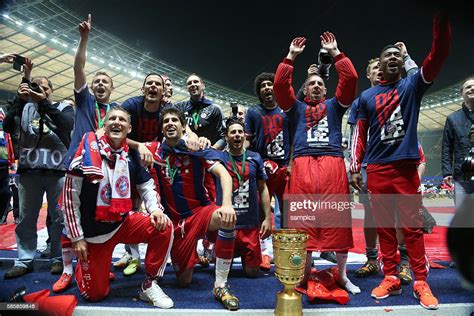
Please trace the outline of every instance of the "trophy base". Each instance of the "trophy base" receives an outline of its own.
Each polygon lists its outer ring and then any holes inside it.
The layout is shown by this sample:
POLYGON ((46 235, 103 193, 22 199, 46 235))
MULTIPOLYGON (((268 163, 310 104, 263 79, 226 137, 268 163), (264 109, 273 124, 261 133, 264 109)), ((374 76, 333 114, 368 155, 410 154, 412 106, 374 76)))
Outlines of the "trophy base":
POLYGON ((277 316, 303 316, 302 307, 302 302, 301 295, 293 290, 294 291, 288 292, 284 291, 277 293, 277 301, 275 310, 274 314, 277 316))

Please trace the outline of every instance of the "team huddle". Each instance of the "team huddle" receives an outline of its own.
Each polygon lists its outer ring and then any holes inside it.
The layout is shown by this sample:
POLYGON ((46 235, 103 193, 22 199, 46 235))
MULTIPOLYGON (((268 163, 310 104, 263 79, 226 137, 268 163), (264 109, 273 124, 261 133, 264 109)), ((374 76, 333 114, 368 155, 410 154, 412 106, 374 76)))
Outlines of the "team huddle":
MULTIPOLYGON (((64 267, 61 277, 53 288, 59 292, 68 287, 74 274, 81 296, 91 301, 100 301, 108 295, 111 281, 110 265, 115 245, 126 244, 130 248, 134 272, 140 264, 138 243, 147 243, 143 280, 139 298, 161 308, 173 308, 174 302, 158 285, 170 259, 180 287, 192 283, 193 267, 204 259, 197 252, 198 241, 202 239, 211 246, 215 265, 214 297, 228 310, 239 310, 239 298, 231 290, 229 276, 233 258, 240 255, 245 275, 257 278, 262 262, 261 241, 270 236, 273 228, 287 227, 287 212, 283 207, 284 195, 300 194, 337 195, 350 199, 349 182, 360 192, 370 192, 371 213, 379 240, 384 279, 370 294, 374 299, 383 299, 402 292, 397 255, 398 245, 403 244, 414 276, 413 293, 423 307, 437 310, 438 302, 427 282, 429 266, 425 254, 424 239, 419 217, 421 205, 420 180, 417 167, 420 161, 417 128, 421 99, 439 73, 449 52, 451 33, 448 17, 441 13, 434 18, 432 49, 420 68, 410 59, 403 43, 385 46, 377 59, 369 60, 367 76, 373 86, 357 95, 358 75, 349 57, 340 51, 334 34, 325 31, 320 38, 321 46, 331 55, 339 78, 334 96, 328 97, 324 79, 315 67, 310 67, 301 93, 295 94, 292 84, 295 59, 305 50, 306 38, 298 37, 291 42, 288 54, 278 66, 275 73, 262 73, 255 78, 255 93, 261 103, 224 119, 221 109, 205 96, 205 84, 197 74, 190 75, 186 82, 189 100, 172 104, 172 80, 163 74, 151 73, 144 78, 141 96, 131 97, 120 105, 110 101, 114 82, 106 72, 97 72, 88 86, 85 68, 88 39, 91 28, 91 16, 79 25, 80 39, 74 62, 74 90, 75 100, 74 125, 69 127, 67 146, 57 137, 65 158, 60 162, 66 177, 62 178, 61 208, 65 220, 56 229, 60 237, 64 267), (344 114, 351 107, 350 180, 344 161, 342 122, 344 114), (387 200, 387 195, 413 195, 408 206, 399 200, 387 200), (272 214, 271 198, 281 214, 272 214), (77 257, 78 263, 73 274, 72 255, 77 257), (367 174, 363 185, 361 171, 367 174), (397 239, 397 230, 404 240, 397 239)), ((318 225, 303 228, 309 234, 305 275, 300 287, 310 289, 312 251, 335 252, 339 286, 355 296, 362 290, 348 278, 346 265, 349 250, 354 247, 350 211, 319 213, 318 225)), ((42 88, 40 92, 31 92, 23 83, 18 92, 39 103, 47 99, 48 79, 43 77, 32 77, 42 88)), ((373 255, 367 251, 368 263, 355 276, 367 276, 379 270, 373 255)), ((24 264, 25 274, 31 268, 24 264)), ((15 263, 17 270, 23 265, 15 263)))

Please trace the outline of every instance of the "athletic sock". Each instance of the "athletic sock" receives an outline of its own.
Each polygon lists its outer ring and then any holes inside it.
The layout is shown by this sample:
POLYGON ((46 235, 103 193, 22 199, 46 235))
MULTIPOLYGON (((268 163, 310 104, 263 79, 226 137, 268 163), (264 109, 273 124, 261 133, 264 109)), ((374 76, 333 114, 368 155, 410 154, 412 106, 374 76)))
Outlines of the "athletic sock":
POLYGON ((400 244, 398 247, 400 255, 400 264, 409 265, 409 258, 407 250, 406 245, 400 244))
POLYGON ((215 282, 214 287, 223 287, 226 285, 234 252, 235 236, 235 229, 219 229, 216 244, 215 242, 216 264, 216 278, 215 282))
POLYGON ((346 266, 348 254, 344 253, 336 252, 337 263, 338 267, 339 278, 340 278, 342 284, 349 293, 356 294, 361 293, 361 292, 360 288, 352 283, 347 276, 346 270, 346 266))
POLYGON ((63 266, 63 273, 66 273, 72 275, 73 273, 72 258, 73 260, 74 253, 71 240, 63 233, 61 235, 61 246, 63 266))
POLYGON ((130 249, 132 258, 135 259, 140 259, 139 246, 138 244, 129 244, 130 249))

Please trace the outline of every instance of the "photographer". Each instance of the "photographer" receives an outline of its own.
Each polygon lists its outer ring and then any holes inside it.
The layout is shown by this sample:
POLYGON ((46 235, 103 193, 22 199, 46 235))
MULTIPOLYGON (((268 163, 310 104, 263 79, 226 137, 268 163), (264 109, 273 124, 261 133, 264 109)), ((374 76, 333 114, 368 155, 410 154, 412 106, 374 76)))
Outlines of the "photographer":
POLYGON ((470 134, 473 133, 474 113, 474 77, 470 77, 463 82, 460 92, 463 99, 462 108, 447 116, 443 134, 442 151, 442 158, 441 156, 443 181, 450 186, 454 185, 455 195, 455 202, 457 209, 461 205, 466 195, 474 193, 474 181, 472 180, 472 166, 466 166, 471 172, 464 174, 462 170, 464 161, 470 158, 472 159, 470 152, 473 147, 470 138, 470 134))
POLYGON ((62 215, 56 208, 63 183, 65 169, 63 164, 70 141, 70 137, 74 122, 74 109, 67 103, 53 103, 51 98, 53 91, 52 83, 44 76, 33 77, 30 81, 30 76, 33 65, 27 58, 23 67, 25 75, 18 89, 18 94, 6 116, 4 126, 6 132, 12 132, 15 128, 15 116, 20 122, 19 155, 19 162, 18 173, 20 177, 19 183, 20 221, 16 228, 16 239, 18 247, 18 259, 13 267, 5 273, 4 278, 9 279, 18 277, 32 271, 37 244, 36 226, 44 195, 46 192, 48 205, 48 212, 52 220, 52 224, 49 233, 51 241, 51 273, 62 273, 60 237, 63 222, 62 215))

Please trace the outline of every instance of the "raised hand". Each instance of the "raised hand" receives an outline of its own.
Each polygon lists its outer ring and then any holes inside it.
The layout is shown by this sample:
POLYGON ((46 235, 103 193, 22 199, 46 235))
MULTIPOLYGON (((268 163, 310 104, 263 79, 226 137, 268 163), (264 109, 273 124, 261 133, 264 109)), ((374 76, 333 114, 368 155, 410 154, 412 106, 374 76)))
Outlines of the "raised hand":
POLYGON ((33 68, 34 64, 33 64, 31 59, 29 58, 25 58, 25 64, 23 64, 24 78, 30 80, 31 78, 31 72, 33 68))
POLYGON ((303 52, 305 48, 306 38, 302 37, 298 37, 294 38, 290 45, 289 52, 287 56, 288 59, 294 60, 297 56, 303 52))
POLYGON ((320 37, 321 43, 321 47, 327 50, 331 55, 333 57, 337 56, 340 52, 338 48, 336 38, 333 33, 326 31, 320 37))
POLYGON ((318 74, 319 73, 318 66, 315 64, 311 64, 308 69, 307 71, 308 75, 309 76, 314 74, 318 74))
POLYGON ((29 87, 28 83, 24 83, 20 84, 18 89, 17 91, 19 98, 25 101, 28 101, 29 97, 29 87))
POLYGON ((403 57, 407 55, 408 55, 407 49, 404 43, 402 42, 398 42, 393 45, 395 46, 399 49, 400 49, 402 56, 403 57))
POLYGON ((15 54, 11 54, 7 53, 5 54, 1 54, 0 57, 0 63, 10 63, 10 64, 14 63, 15 59, 15 54))
POLYGON ((79 30, 81 37, 84 36, 88 36, 89 32, 90 34, 91 26, 91 14, 88 14, 88 16, 87 20, 80 23, 79 26, 79 30))

